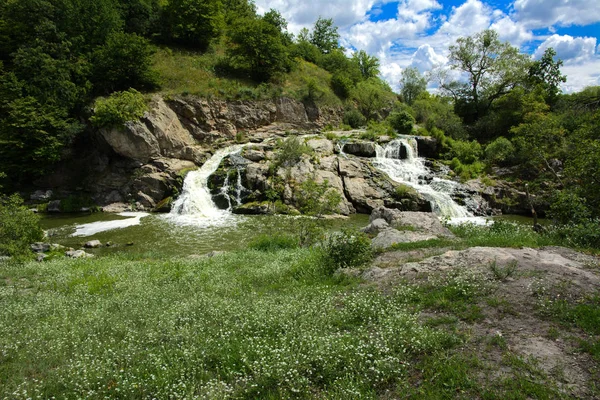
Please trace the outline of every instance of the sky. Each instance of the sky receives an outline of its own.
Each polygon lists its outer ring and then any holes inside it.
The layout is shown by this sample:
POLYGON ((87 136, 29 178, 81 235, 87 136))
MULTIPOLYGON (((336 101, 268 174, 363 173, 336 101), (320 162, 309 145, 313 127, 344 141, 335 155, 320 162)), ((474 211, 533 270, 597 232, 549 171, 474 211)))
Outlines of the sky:
POLYGON ((539 59, 548 47, 554 48, 558 57, 564 61, 561 71, 568 77, 562 88, 565 93, 579 91, 587 86, 600 85, 600 0, 404 0, 400 1, 380 0, 254 0, 260 13, 275 8, 288 20, 288 30, 295 34, 305 27, 311 29, 318 17, 332 18, 341 36, 341 43, 348 51, 365 50, 370 54, 378 57, 381 64, 381 75, 395 90, 399 90, 399 83, 403 69, 416 66, 422 73, 447 65, 448 48, 457 38, 472 35, 488 28, 495 29, 502 41, 507 41, 535 59, 539 59))

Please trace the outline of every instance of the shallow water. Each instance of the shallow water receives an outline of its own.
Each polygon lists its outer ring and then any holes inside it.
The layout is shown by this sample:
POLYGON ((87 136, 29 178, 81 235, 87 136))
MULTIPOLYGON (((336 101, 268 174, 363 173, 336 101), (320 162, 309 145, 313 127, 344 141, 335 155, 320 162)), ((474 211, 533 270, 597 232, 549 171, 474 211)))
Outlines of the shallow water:
MULTIPOLYGON (((172 220, 169 216, 164 214, 128 215, 101 213, 80 215, 66 214, 44 216, 40 225, 48 232, 49 241, 70 247, 79 248, 87 241, 97 239, 104 243, 111 241, 114 246, 86 250, 96 254, 108 254, 116 252, 123 252, 135 254, 154 253, 169 256, 179 255, 184 256, 195 254, 201 255, 213 251, 227 251, 245 248, 251 240, 262 234, 278 235, 290 231, 295 217, 281 216, 239 216, 231 214, 224 225, 222 219, 214 225, 204 223, 196 226, 191 220, 187 224, 172 220), (111 227, 114 229, 98 232, 97 227, 111 227), (139 219, 139 225, 125 226, 139 219)), ((361 228, 367 225, 369 216, 358 214, 345 219, 330 220, 325 222, 328 229, 339 229, 343 227, 361 228)))

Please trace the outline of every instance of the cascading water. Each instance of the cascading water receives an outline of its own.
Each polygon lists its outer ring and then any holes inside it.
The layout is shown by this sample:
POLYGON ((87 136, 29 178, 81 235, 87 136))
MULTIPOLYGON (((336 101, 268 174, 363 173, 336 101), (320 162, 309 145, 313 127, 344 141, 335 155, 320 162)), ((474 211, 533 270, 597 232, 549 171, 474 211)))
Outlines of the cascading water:
POLYGON ((169 218, 177 222, 198 225, 218 225, 231 217, 231 213, 227 210, 220 210, 214 203, 208 187, 208 179, 218 168, 222 160, 229 155, 239 152, 243 146, 237 145, 218 150, 209 160, 204 163, 200 169, 188 173, 184 182, 182 193, 174 203, 169 218))
POLYGON ((426 166, 423 158, 418 157, 417 141, 413 138, 401 138, 389 142, 385 147, 377 146, 377 157, 373 165, 386 174, 394 181, 411 186, 431 202, 433 210, 441 217, 457 220, 471 219, 473 215, 464 207, 455 202, 451 197, 458 184, 452 181, 434 177, 432 171, 426 166))

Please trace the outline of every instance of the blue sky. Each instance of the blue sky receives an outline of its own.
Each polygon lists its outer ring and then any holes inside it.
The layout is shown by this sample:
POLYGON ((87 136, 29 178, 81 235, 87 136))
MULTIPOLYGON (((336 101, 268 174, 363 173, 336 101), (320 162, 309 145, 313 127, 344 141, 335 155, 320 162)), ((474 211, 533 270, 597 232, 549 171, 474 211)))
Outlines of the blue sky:
POLYGON ((564 62, 562 70, 567 76, 567 82, 562 89, 566 92, 578 91, 589 85, 600 85, 600 6, 597 0, 486 0, 314 0, 255 0, 259 10, 263 12, 271 8, 278 9, 287 20, 291 31, 295 33, 304 27, 310 28, 318 17, 333 18, 339 29, 342 45, 351 50, 363 49, 380 59, 382 76, 397 90, 403 68, 413 66, 424 72, 446 68, 448 48, 458 37, 471 35, 489 28, 497 30, 502 41, 507 41, 535 58, 541 56, 546 48, 553 47, 564 62))

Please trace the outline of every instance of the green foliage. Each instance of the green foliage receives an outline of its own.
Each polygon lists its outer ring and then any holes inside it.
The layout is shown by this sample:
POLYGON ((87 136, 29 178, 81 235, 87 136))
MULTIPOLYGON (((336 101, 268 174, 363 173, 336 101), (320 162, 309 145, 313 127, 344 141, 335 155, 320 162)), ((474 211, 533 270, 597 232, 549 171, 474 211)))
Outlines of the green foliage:
POLYGON ((291 136, 278 143, 278 149, 275 157, 276 165, 278 166, 289 167, 299 162, 304 154, 311 154, 312 149, 304 143, 296 136, 291 136))
POLYGON ((456 139, 465 139, 466 135, 465 130, 462 124, 462 120, 454 112, 454 108, 449 98, 437 96, 433 96, 426 92, 422 92, 413 102, 412 107, 416 121, 425 126, 427 130, 431 131, 435 128, 445 132, 450 137, 456 139))
POLYGON ((406 111, 397 111, 393 112, 388 116, 387 121, 396 132, 401 135, 407 135, 411 134, 415 120, 411 114, 406 111))
POLYGON ((517 248, 524 247, 531 247, 535 248, 560 243, 551 237, 539 234, 533 230, 531 226, 527 226, 502 220, 495 220, 490 226, 478 226, 471 224, 464 224, 448 227, 452 232, 459 237, 464 240, 464 245, 471 247, 478 246, 503 247, 513 247, 517 248))
POLYGON ((322 54, 327 54, 338 48, 340 44, 338 44, 340 35, 337 31, 338 27, 334 25, 333 19, 327 19, 319 17, 315 23, 313 29, 309 37, 310 42, 320 50, 322 54))
POLYGON ((331 86, 335 94, 339 97, 343 99, 349 98, 354 87, 354 83, 350 77, 346 73, 342 72, 337 72, 332 75, 331 82, 331 86))
POLYGON ((494 164, 501 165, 509 163, 513 160, 515 153, 515 149, 512 143, 507 139, 503 137, 499 137, 485 147, 485 157, 487 161, 494 164))
POLYGON ((473 163, 467 164, 462 163, 459 159, 455 157, 450 161, 450 166, 455 173, 460 177, 461 181, 466 181, 481 176, 485 169, 485 164, 479 161, 474 161, 473 163))
POLYGON ((155 51, 148 40, 135 34, 117 32, 108 37, 106 43, 95 51, 93 56, 94 62, 94 80, 97 91, 101 93, 108 93, 125 90, 132 88, 142 90, 155 89, 158 85, 158 75, 152 68, 152 57, 155 51))
POLYGON ((74 213, 81 212, 82 208, 90 208, 93 210, 97 210, 98 208, 94 202, 88 196, 80 195, 71 195, 61 200, 60 205, 61 212, 70 213, 74 213))
POLYGON ((367 120, 376 120, 380 118, 380 111, 383 109, 392 105, 396 97, 387 84, 378 78, 371 78, 358 83, 355 90, 353 92, 353 99, 356 101, 358 108, 367 120))
POLYGON ((547 48, 544 53, 541 59, 533 62, 529 67, 528 76, 528 83, 532 86, 540 86, 543 90, 545 94, 545 99, 548 104, 554 104, 560 91, 560 84, 566 82, 566 76, 561 74, 560 68, 563 64, 563 60, 554 61, 554 57, 556 56, 556 51, 552 48, 547 48))
POLYGON ((377 57, 368 55, 363 49, 359 51, 354 53, 352 57, 352 62, 357 66, 361 73, 363 79, 367 79, 377 77, 379 74, 379 69, 380 65, 379 61, 377 57))
POLYGON ((296 237, 289 235, 284 235, 279 234, 277 235, 263 235, 259 236, 251 241, 248 246, 251 249, 261 251, 271 252, 288 249, 293 249, 298 247, 298 241, 296 237))
POLYGON ((418 193, 415 189, 410 186, 403 184, 399 184, 395 188, 393 193, 393 197, 397 200, 418 198, 418 193))
POLYGON ((360 138, 366 140, 375 141, 381 136, 396 137, 396 133, 387 121, 378 122, 374 121, 368 121, 366 132, 360 134, 360 138))
POLYGON ((585 198, 583 198, 571 191, 565 190, 557 191, 553 197, 549 212, 548 213, 553 220, 562 225, 577 224, 591 218, 591 213, 586 204, 585 198))
POLYGON ((327 267, 328 271, 333 272, 339 268, 350 268, 359 267, 369 262, 373 256, 373 252, 371 246, 371 240, 366 234, 356 230, 351 230, 346 229, 329 235, 322 246, 323 256, 324 262, 327 267))
POLYGON ((479 160, 479 159, 482 154, 482 150, 481 145, 476 141, 467 142, 469 141, 454 140, 448 137, 449 148, 448 158, 457 158, 461 163, 466 164, 471 164, 479 160))
POLYGON ((42 230, 39 225, 39 217, 30 211, 24 206, 21 198, 17 194, 10 196, 0 196, 0 255, 24 258, 31 253, 30 244, 42 240, 44 235, 42 230))
POLYGON ((356 109, 352 108, 353 109, 347 110, 344 114, 343 119, 343 123, 350 126, 351 128, 356 129, 361 127, 365 125, 366 120, 362 113, 356 109))
POLYGON ((454 45, 449 46, 450 55, 449 60, 452 68, 468 74, 468 83, 453 82, 443 85, 443 89, 450 93, 459 103, 457 109, 461 111, 460 115, 468 121, 475 121, 485 114, 494 101, 525 80, 526 75, 529 64, 529 57, 508 43, 504 43, 499 40, 497 32, 490 30, 486 30, 472 36, 459 38, 454 45))
POLYGON ((408 67, 402 71, 402 77, 400 82, 401 86, 401 94, 403 99, 407 104, 412 105, 419 96, 426 91, 427 83, 427 79, 421 75, 418 69, 413 67, 408 67))
POLYGON ((264 18, 247 18, 238 20, 235 26, 230 27, 227 34, 233 46, 228 49, 229 63, 234 70, 245 71, 253 79, 260 81, 266 81, 278 73, 289 71, 291 67, 291 61, 287 44, 287 37, 282 31, 282 27, 275 25, 264 18))
POLYGON ((147 106, 143 95, 134 89, 130 89, 122 92, 116 92, 112 94, 107 98, 98 98, 94 105, 94 114, 90 119, 93 125, 100 127, 110 127, 119 126, 128 121, 132 121, 141 117, 147 109, 147 106))
POLYGON ((203 50, 205 50, 213 39, 219 36, 224 26, 223 12, 221 0, 169 0, 163 10, 163 34, 166 40, 203 50))
POLYGON ((294 195, 299 209, 303 214, 318 217, 328 214, 336 213, 338 207, 342 200, 340 193, 331 187, 327 179, 321 183, 317 183, 314 178, 310 178, 303 181, 296 189, 294 195))

